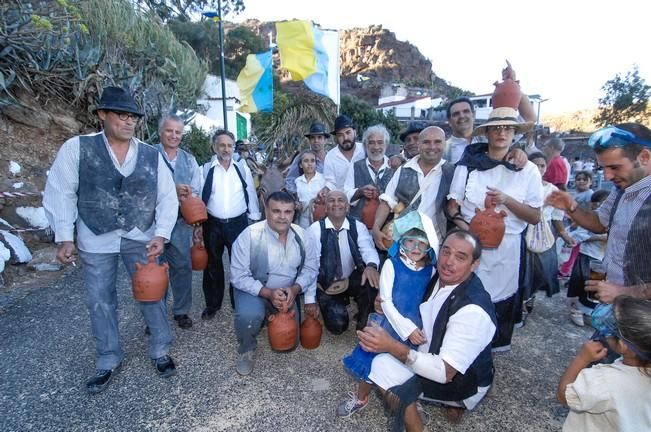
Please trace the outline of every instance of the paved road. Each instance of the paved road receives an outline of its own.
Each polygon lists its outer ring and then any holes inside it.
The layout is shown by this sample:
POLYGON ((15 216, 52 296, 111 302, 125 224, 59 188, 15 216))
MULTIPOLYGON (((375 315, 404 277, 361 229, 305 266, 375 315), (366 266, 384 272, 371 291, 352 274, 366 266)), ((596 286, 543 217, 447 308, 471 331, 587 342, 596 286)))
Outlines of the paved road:
MULTIPOLYGON (((0 431, 372 431, 386 431, 388 423, 379 400, 376 396, 364 411, 348 419, 335 419, 334 407, 354 386, 338 362, 354 346, 355 338, 351 330, 337 338, 325 333, 321 348, 310 351, 300 348, 291 354, 276 354, 269 350, 265 331, 261 334, 254 372, 248 377, 239 377, 235 372, 236 351, 230 307, 225 307, 212 322, 196 319, 193 329, 183 331, 174 325, 175 339, 172 354, 178 364, 178 375, 165 381, 157 376, 147 357, 143 320, 131 298, 125 273, 121 272, 119 293, 121 338, 126 357, 124 368, 104 393, 90 397, 84 390, 84 382, 94 371, 94 343, 89 332, 89 321, 84 302, 84 290, 77 269, 46 285, 0 294, 0 431)), ((497 376, 493 388, 483 403, 474 412, 467 414, 454 431, 559 431, 566 413, 555 400, 554 393, 559 376, 576 348, 589 334, 588 330, 574 327, 566 318, 564 298, 557 296, 552 299, 539 299, 534 313, 515 337, 513 352, 496 357, 497 376)), ((428 407, 432 420, 427 430, 450 430, 438 408, 428 407)), ((203 306, 199 274, 195 273, 193 317, 198 317, 203 306)))

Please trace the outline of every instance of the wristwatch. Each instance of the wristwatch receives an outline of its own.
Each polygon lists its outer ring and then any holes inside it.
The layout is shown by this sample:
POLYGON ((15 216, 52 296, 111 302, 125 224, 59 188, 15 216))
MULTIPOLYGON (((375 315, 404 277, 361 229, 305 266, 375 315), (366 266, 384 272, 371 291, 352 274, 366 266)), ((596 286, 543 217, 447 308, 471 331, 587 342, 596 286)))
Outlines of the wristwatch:
POLYGON ((406 365, 412 367, 415 362, 417 358, 417 352, 414 350, 412 350, 410 349, 405 363, 406 365))

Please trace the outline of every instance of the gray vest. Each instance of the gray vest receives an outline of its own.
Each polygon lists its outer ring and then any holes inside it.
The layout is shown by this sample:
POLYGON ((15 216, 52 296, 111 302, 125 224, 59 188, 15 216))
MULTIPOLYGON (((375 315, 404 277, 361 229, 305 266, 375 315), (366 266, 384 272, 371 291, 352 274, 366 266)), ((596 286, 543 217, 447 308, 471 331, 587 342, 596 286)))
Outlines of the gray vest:
MULTIPOLYGON (((445 162, 441 167, 442 171, 441 179, 437 195, 435 200, 436 214, 427 216, 432 217, 433 222, 436 226, 437 232, 443 237, 447 231, 447 219, 446 214, 447 198, 452 180, 454 176, 455 165, 449 162, 445 162)), ((419 190, 418 175, 416 171, 408 167, 402 166, 398 183, 395 192, 396 199, 407 207, 399 215, 403 215, 413 210, 417 210, 420 204, 422 195, 410 206, 408 205, 419 190)))
POLYGON ((79 216, 94 234, 98 235, 121 229, 130 232, 134 227, 143 232, 149 229, 153 223, 157 198, 158 152, 150 145, 138 141, 136 169, 126 178, 115 168, 105 144, 102 133, 92 136, 80 136, 79 172, 78 205, 79 216))
MULTIPOLYGON (((249 227, 250 231, 250 252, 251 272, 254 279, 266 284, 269 274, 268 250, 267 245, 265 228, 266 222, 262 221, 254 224, 249 227)), ((304 265, 306 255, 304 246, 305 242, 304 231, 300 226, 291 223, 290 230, 294 232, 296 241, 300 250, 301 261, 299 266, 296 271, 294 281, 296 280, 304 265)))
MULTIPOLYGON (((357 161, 353 164, 354 176, 354 185, 356 189, 370 184, 374 185, 379 189, 380 193, 384 193, 387 185, 391 179, 395 171, 389 167, 386 168, 382 174, 377 180, 377 182, 373 181, 367 167, 367 158, 357 161)), ((359 220, 361 219, 361 212, 367 199, 362 197, 356 205, 351 207, 349 213, 350 215, 359 220)))
MULTIPOLYGON (((173 171, 171 165, 168 165, 172 174, 175 184, 191 184, 193 172, 192 168, 193 164, 191 163, 194 158, 191 154, 186 151, 179 148, 177 154, 176 161, 173 171)), ((182 217, 179 216, 172 232, 170 242, 180 250, 185 250, 191 248, 192 244, 192 227, 185 222, 182 217)), ((167 163, 167 157, 161 144, 156 144, 154 147, 162 154, 163 160, 167 163)))

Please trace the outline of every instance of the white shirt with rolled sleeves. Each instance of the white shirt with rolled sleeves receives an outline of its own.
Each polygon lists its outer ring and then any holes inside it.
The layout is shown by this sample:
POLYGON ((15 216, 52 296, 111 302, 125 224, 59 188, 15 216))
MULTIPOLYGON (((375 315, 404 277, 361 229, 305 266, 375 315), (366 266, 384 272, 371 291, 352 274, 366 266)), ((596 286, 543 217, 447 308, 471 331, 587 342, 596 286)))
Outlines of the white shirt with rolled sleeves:
POLYGON ((269 273, 266 285, 254 278, 251 268, 256 264, 251 261, 251 227, 247 227, 237 238, 232 248, 230 282, 235 288, 257 297, 263 285, 271 289, 288 287, 295 283, 299 285, 305 295, 305 304, 316 303, 316 280, 319 264, 316 251, 315 242, 309 230, 304 230, 304 239, 305 259, 303 267, 297 277, 296 272, 300 264, 301 258, 300 250, 293 231, 288 231, 286 243, 282 243, 279 239, 279 235, 269 227, 266 221, 262 221, 257 224, 264 224, 265 234, 264 238, 267 243, 269 273))
MULTIPOLYGON (((357 205, 360 200, 351 201, 352 196, 355 194, 358 188, 355 186, 354 167, 352 163, 348 170, 344 184, 343 190, 347 197, 351 205, 357 205)), ((383 163, 377 172, 374 171, 367 157, 366 162, 366 166, 368 171, 371 178, 375 182, 384 175, 385 170, 390 169, 388 162, 389 161, 388 157, 384 156, 383 163)))
MULTIPOLYGON (((79 165, 80 147, 79 135, 65 142, 60 149, 49 172, 43 199, 43 205, 49 222, 54 231, 56 242, 74 241, 75 225, 77 232, 77 248, 85 252, 94 253, 119 253, 121 240, 123 238, 146 243, 156 236, 169 240, 178 216, 178 202, 174 181, 170 172, 163 159, 162 155, 158 154, 157 195, 154 221, 151 227, 144 232, 135 227, 129 232, 120 229, 98 235, 94 234, 78 216, 77 201, 77 193, 79 185, 79 165)), ((131 175, 136 168, 139 140, 132 138, 124 162, 120 165, 104 134, 100 132, 115 168, 125 177, 131 175)))
MULTIPOLYGON (((490 317, 481 307, 471 304, 463 307, 450 317, 445 332, 440 350, 438 355, 429 353, 430 344, 433 338, 432 333, 435 321, 444 303, 457 285, 452 285, 441 288, 437 282, 429 299, 420 305, 420 311, 423 322, 423 329, 427 342, 418 347, 415 362, 409 367, 391 355, 386 353, 380 354, 374 358, 369 378, 382 389, 386 390, 394 386, 402 384, 415 374, 439 383, 446 383, 445 362, 460 373, 465 373, 479 355, 492 340, 496 328, 490 317)), ((464 405, 467 409, 473 409, 488 391, 488 387, 479 387, 478 393, 463 401, 464 405)))
MULTIPOLYGON (((372 263, 379 267, 379 256, 375 247, 371 236, 365 225, 359 221, 355 221, 357 232, 357 245, 365 265, 372 263)), ((348 277, 352 274, 355 264, 351 253, 347 235, 339 235, 339 245, 342 267, 342 277, 348 277)), ((317 261, 320 265, 321 251, 322 251, 320 222, 316 221, 308 228, 311 233, 312 241, 314 241, 317 255, 317 261)), ((325 229, 335 229, 329 218, 325 218, 325 229)), ((347 218, 342 225, 342 230, 350 231, 350 225, 347 218)), ((331 254, 335 251, 327 251, 331 254)))
POLYGON ((240 163, 233 161, 230 162, 228 169, 224 169, 216 155, 211 160, 203 166, 203 182, 205 182, 208 172, 214 166, 212 189, 207 205, 208 213, 214 217, 220 219, 228 219, 236 217, 246 212, 251 220, 260 220, 261 214, 253 179, 251 172, 246 163, 240 163), (249 201, 247 209, 241 181, 232 164, 236 164, 246 183, 249 201))
POLYGON ((327 152, 324 162, 324 171, 323 173, 326 180, 326 184, 329 189, 334 190, 344 191, 344 185, 349 168, 357 161, 365 158, 365 151, 363 145, 360 143, 355 143, 354 152, 351 160, 345 157, 339 148, 338 145, 327 152))
POLYGON ((401 169, 409 167, 416 171, 418 178, 418 184, 421 189, 425 183, 425 188, 422 193, 420 198, 421 200, 417 210, 422 212, 429 216, 435 215, 437 210, 435 204, 438 193, 442 175, 442 165, 447 161, 443 158, 439 163, 425 175, 420 167, 418 163, 420 156, 416 156, 402 166, 396 171, 385 189, 385 193, 381 194, 379 198, 387 203, 390 208, 394 208, 398 203, 395 193, 400 177, 401 169))

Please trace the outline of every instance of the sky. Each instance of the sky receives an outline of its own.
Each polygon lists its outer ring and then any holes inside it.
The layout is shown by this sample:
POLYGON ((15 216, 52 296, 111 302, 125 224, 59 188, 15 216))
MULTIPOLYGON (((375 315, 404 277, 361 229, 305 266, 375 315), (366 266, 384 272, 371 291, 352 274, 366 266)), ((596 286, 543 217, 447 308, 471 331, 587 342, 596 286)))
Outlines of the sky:
POLYGON ((501 78, 501 71, 507 58, 515 69, 523 91, 549 99, 541 105, 541 115, 556 114, 597 107, 604 83, 619 73, 623 75, 637 64, 641 75, 651 86, 651 35, 649 21, 651 14, 651 0, 592 1, 578 0, 515 1, 511 0, 490 1, 470 0, 391 1, 383 0, 244 0, 246 10, 238 15, 227 15, 226 20, 239 22, 251 18, 267 21, 309 19, 328 29, 346 29, 378 24, 395 33, 398 39, 411 42, 431 61, 435 73, 452 84, 477 94, 490 93, 493 89, 492 83, 501 78))

